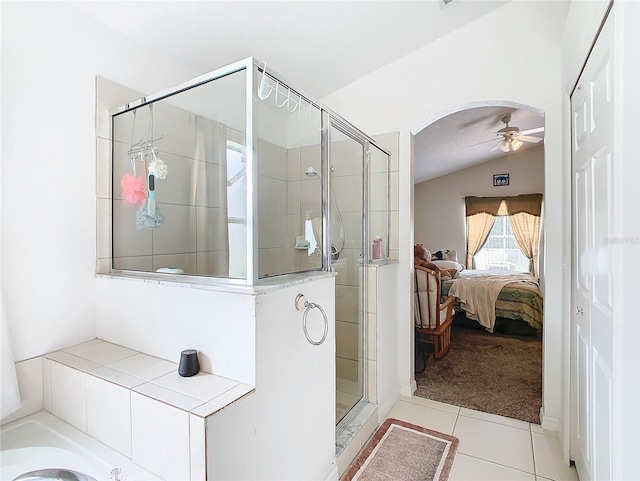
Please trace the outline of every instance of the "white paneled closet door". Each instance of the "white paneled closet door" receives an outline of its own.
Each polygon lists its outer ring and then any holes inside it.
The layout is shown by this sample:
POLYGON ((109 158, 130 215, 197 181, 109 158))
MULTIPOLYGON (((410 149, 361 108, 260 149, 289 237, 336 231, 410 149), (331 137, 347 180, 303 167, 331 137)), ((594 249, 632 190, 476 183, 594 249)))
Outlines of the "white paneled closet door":
POLYGON ((573 456, 581 480, 612 480, 612 386, 613 346, 613 278, 610 262, 610 247, 613 229, 612 172, 614 155, 613 146, 613 79, 614 17, 611 11, 591 53, 571 99, 572 125, 573 233, 573 312, 572 335, 573 389, 573 456))

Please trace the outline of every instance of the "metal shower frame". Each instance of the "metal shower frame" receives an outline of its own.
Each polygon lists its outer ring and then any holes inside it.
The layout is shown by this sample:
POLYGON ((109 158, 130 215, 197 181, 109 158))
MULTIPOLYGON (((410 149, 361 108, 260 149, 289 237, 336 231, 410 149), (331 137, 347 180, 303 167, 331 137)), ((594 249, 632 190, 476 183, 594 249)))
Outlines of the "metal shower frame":
MULTIPOLYGON (((322 271, 331 271, 331 258, 330 223, 331 218, 330 197, 331 179, 329 163, 331 146, 330 131, 332 126, 363 145, 364 149, 363 178, 363 208, 362 212, 363 238, 363 265, 369 264, 369 197, 370 151, 371 145, 389 156, 389 152, 380 146, 371 138, 334 112, 295 89, 266 70, 265 65, 251 56, 241 60, 202 75, 176 86, 136 100, 111 111, 112 125, 114 116, 148 105, 174 95, 238 72, 245 71, 246 182, 247 232, 246 245, 247 259, 245 279, 204 276, 181 276, 186 277, 211 279, 220 284, 255 286, 274 283, 274 279, 281 279, 285 283, 287 277, 299 273, 288 273, 261 279, 258 275, 258 257, 259 253, 258 236, 258 169, 256 152, 258 141, 254 115, 254 102, 258 96, 254 94, 259 87, 259 73, 273 80, 277 86, 281 86, 289 93, 321 111, 321 164, 322 220, 323 231, 322 254, 322 271)), ((387 253, 389 253, 389 240, 391 236, 390 219, 388 214, 387 219, 387 253)), ((390 207, 390 175, 387 174, 387 206, 390 207)), ((144 273, 145 277, 155 273, 144 273)), ((133 270, 131 274, 141 275, 133 270)))

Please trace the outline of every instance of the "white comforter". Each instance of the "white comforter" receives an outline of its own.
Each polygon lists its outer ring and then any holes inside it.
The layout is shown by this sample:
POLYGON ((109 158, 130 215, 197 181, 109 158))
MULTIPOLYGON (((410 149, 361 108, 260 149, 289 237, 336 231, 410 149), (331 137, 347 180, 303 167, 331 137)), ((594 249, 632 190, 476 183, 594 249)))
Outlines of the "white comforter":
POLYGON ((456 297, 469 318, 476 320, 490 332, 492 332, 495 324, 495 307, 498 296, 504 285, 523 282, 538 283, 532 275, 523 273, 512 273, 497 271, 465 270, 453 283, 448 294, 456 297))

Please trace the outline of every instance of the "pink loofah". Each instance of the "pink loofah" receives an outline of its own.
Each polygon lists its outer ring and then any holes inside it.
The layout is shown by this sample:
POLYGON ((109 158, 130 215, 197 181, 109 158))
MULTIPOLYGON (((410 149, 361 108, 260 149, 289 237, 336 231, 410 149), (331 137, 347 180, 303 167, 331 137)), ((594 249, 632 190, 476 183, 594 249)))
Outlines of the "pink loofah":
POLYGON ((145 182, 144 177, 137 177, 130 174, 125 174, 121 180, 121 186, 125 204, 126 203, 136 205, 140 204, 147 198, 145 182))

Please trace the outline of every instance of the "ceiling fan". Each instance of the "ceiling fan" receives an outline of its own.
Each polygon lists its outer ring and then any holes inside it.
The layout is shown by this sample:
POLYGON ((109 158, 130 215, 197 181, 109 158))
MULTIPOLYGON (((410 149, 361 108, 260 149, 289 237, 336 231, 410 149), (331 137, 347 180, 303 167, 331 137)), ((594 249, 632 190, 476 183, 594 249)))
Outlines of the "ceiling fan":
POLYGON ((519 128, 515 126, 509 126, 509 122, 511 121, 511 114, 507 114, 502 117, 501 120, 506 126, 496 132, 497 136, 503 138, 489 151, 493 151, 499 149, 505 152, 516 151, 521 148, 524 142, 536 143, 540 142, 543 138, 527 135, 534 133, 543 132, 545 127, 540 127, 527 130, 521 132, 519 128))

